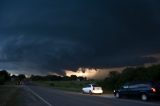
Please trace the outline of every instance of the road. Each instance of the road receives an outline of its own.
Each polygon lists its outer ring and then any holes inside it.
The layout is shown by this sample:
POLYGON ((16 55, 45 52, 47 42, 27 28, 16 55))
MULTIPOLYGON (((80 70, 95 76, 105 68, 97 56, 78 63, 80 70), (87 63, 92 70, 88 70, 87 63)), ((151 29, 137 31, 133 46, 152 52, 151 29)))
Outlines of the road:
POLYGON ((25 86, 25 85, 21 88, 23 88, 23 97, 24 101, 23 102, 23 106, 160 106, 160 104, 156 102, 155 103, 149 102, 144 102, 137 100, 120 99, 116 99, 111 96, 103 95, 102 96, 98 95, 91 95, 78 93, 63 91, 50 88, 37 86, 25 86))

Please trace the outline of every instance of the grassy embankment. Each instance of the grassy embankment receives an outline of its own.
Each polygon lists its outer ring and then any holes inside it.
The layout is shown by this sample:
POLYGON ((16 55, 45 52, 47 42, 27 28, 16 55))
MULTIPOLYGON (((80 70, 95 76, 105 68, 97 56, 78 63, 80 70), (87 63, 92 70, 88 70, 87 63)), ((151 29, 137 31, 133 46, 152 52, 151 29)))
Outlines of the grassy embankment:
POLYGON ((0 106, 20 106, 20 100, 21 102, 20 95, 20 88, 14 85, 11 84, 7 85, 9 84, 5 85, 0 85, 0 106))
MULTIPOLYGON (((33 83, 35 83, 35 84, 43 86, 52 87, 58 89, 64 90, 77 92, 81 92, 82 87, 83 87, 87 84, 91 83, 95 83, 98 81, 37 81, 33 83)), ((110 91, 103 89, 104 91, 104 93, 112 93, 112 91, 110 91)))

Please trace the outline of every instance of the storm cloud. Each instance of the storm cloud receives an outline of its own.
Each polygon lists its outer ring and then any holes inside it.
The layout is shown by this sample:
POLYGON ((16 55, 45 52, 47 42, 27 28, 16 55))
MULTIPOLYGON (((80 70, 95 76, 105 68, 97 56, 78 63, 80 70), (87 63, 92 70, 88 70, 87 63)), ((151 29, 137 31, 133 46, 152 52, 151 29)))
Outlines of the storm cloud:
POLYGON ((63 73, 64 70, 75 70, 80 67, 95 68, 101 68, 116 67, 132 65, 141 65, 146 63, 150 63, 158 61, 156 58, 146 56, 160 53, 160 15, 160 0, 120 0, 80 0, 10 0, 1 0, 0 3, 0 68, 12 70, 25 70, 29 72, 35 71, 41 73, 50 72, 63 73))

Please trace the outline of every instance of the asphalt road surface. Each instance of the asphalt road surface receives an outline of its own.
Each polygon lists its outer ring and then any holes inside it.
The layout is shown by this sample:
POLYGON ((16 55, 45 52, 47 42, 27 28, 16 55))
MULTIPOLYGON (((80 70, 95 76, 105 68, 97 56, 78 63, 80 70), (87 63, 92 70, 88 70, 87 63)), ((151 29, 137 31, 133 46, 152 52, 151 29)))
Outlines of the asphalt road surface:
POLYGON ((119 99, 116 99, 111 96, 103 95, 102 96, 98 95, 91 95, 78 93, 63 91, 50 88, 37 86, 23 86, 23 96, 24 100, 23 102, 23 106, 160 106, 160 103, 158 102, 143 102, 139 100, 119 99))

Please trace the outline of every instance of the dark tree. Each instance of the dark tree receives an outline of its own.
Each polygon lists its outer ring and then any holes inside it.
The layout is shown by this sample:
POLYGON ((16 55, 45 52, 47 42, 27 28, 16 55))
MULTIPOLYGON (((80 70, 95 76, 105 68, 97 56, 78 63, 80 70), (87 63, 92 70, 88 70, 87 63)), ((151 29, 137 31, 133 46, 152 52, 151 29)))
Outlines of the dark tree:
POLYGON ((0 84, 4 84, 5 82, 10 80, 10 75, 6 70, 2 70, 1 72, 0 70, 0 84))
POLYGON ((71 75, 70 78, 70 80, 77 80, 77 76, 75 75, 71 75))
POLYGON ((25 79, 27 77, 23 74, 19 74, 18 77, 19 80, 21 81, 25 79))

